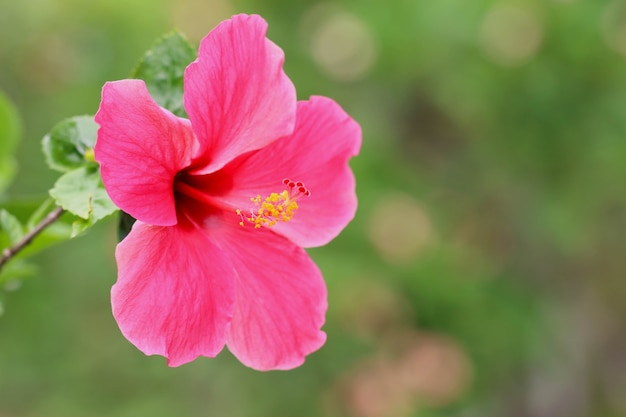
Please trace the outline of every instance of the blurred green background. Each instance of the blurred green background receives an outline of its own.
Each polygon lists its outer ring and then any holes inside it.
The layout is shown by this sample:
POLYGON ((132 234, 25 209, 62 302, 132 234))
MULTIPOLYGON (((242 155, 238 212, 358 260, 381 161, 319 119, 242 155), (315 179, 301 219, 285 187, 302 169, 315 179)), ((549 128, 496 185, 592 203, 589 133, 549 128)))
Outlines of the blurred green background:
POLYGON ((0 417, 180 416, 465 417, 509 416, 531 417, 626 417, 626 2, 593 0, 389 0, 273 0, 91 0, 0 0, 0 87, 16 105, 24 126, 17 154, 19 173, 7 196, 16 201, 42 198, 57 176, 45 166, 39 139, 64 117, 95 113, 104 81, 125 78, 157 37, 176 26, 196 44, 217 22, 238 12, 259 13, 269 21, 269 37, 286 52, 286 69, 303 100, 313 94, 333 97, 364 127, 362 154, 353 161, 360 202, 357 217, 339 238, 326 247, 309 251, 325 273, 329 289, 326 345, 295 371, 260 373, 244 368, 227 352, 171 370, 160 357, 145 357, 122 337, 110 313, 109 290, 115 279, 116 218, 101 223, 86 235, 37 255, 38 273, 18 286, 13 283, 1 292, 0 343, 0 417))

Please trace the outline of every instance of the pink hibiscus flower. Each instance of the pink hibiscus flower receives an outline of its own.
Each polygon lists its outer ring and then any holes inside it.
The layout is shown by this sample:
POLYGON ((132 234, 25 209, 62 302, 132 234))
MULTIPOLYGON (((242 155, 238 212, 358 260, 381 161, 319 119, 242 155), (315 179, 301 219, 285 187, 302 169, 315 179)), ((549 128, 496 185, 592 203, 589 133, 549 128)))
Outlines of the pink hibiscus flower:
POLYGON ((282 68, 284 57, 282 50, 266 38, 267 23, 258 16, 239 15, 221 23, 201 41, 197 60, 186 67, 183 103, 190 120, 180 118, 155 104, 142 80, 127 80, 105 83, 96 121, 100 126, 95 151, 106 190, 116 205, 137 219, 129 235, 116 248, 118 279, 112 290, 112 311, 124 336, 147 355, 164 355, 169 366, 178 366, 201 356, 214 357, 226 346, 244 365, 261 370, 293 368, 303 363, 305 356, 323 346, 326 336, 321 330, 327 305, 325 285, 321 273, 302 247, 323 246, 337 235, 354 216, 356 208, 355 181, 347 161, 360 151, 361 129, 334 101, 320 96, 297 102, 294 87, 282 68))

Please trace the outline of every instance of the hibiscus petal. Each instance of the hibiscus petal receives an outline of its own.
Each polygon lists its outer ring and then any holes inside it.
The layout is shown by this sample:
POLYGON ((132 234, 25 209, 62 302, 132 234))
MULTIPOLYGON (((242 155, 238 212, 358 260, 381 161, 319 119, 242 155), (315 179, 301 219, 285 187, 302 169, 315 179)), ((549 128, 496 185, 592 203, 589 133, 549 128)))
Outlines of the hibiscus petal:
POLYGON ((283 237, 266 229, 239 228, 215 237, 226 250, 237 257, 233 262, 237 272, 235 308, 227 341, 228 348, 242 363, 257 370, 290 369, 301 365, 308 354, 318 349, 325 343, 326 335, 320 329, 324 322, 324 317, 327 307, 325 283, 319 270, 303 249, 296 246, 283 237))
POLYGON ((198 59, 188 66, 185 73, 184 96, 185 107, 201 146, 194 165, 198 167, 197 172, 208 173, 216 171, 237 156, 245 152, 261 148, 275 140, 292 132, 295 119, 296 101, 295 88, 282 69, 284 55, 281 49, 266 38, 267 24, 260 16, 238 15, 221 23, 201 41, 198 59))
POLYGON ((228 325, 234 308, 234 274, 232 265, 224 255, 201 230, 192 227, 179 225, 171 227, 152 226, 136 221, 131 233, 117 246, 118 280, 112 289, 112 301, 113 313, 122 332, 138 349, 148 355, 158 354, 167 357, 169 366, 178 366, 191 361, 200 356, 213 357, 219 353, 225 344, 228 325))
POLYGON ((290 222, 274 225, 272 230, 284 235, 300 246, 309 247, 324 245, 338 235, 354 216, 357 205, 354 177, 347 161, 359 152, 361 141, 361 127, 331 99, 323 97, 313 97, 309 100, 298 102, 296 126, 293 135, 282 139, 254 153, 242 157, 225 167, 225 171, 232 179, 232 188, 227 194, 218 197, 233 207, 244 209, 250 205, 250 198, 259 195, 263 198, 274 192, 280 192, 284 187, 281 181, 285 178, 304 183, 311 193, 311 197, 304 197, 298 201, 299 208, 290 222))
POLYGON ((176 174, 190 163, 194 145, 194 138, 189 121, 177 117, 154 102, 142 80, 123 80, 106 83, 103 88, 101 105, 94 119, 100 126, 95 147, 95 156, 101 167, 101 173, 104 185, 113 202, 120 208, 141 221, 155 225, 167 226, 176 224, 177 220, 173 189, 173 181, 176 174))

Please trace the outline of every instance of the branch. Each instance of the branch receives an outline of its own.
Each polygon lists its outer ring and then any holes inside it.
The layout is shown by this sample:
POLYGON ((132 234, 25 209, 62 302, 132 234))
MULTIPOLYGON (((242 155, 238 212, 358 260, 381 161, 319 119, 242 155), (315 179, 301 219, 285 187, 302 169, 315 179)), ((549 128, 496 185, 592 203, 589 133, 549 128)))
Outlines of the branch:
POLYGON ((0 259, 0 268, 25 247, 39 234, 47 227, 60 218, 64 211, 62 207, 58 207, 51 212, 38 224, 28 233, 22 237, 22 239, 13 246, 2 251, 2 255, 0 259))

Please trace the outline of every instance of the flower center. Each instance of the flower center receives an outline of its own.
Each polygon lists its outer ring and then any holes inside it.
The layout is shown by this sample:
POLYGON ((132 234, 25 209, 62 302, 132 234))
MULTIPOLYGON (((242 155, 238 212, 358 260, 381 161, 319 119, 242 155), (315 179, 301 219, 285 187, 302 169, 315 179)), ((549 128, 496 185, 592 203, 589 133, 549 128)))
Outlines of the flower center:
POLYGON ((263 200, 260 195, 250 198, 254 206, 249 209, 247 213, 239 209, 235 210, 242 220, 239 223, 242 228, 246 222, 253 224, 255 228, 260 228, 264 225, 270 227, 275 225, 280 221, 287 222, 293 218, 295 212, 299 207, 297 201, 304 197, 309 197, 311 193, 302 182, 295 182, 285 178, 282 182, 288 188, 279 193, 272 193, 263 200))

